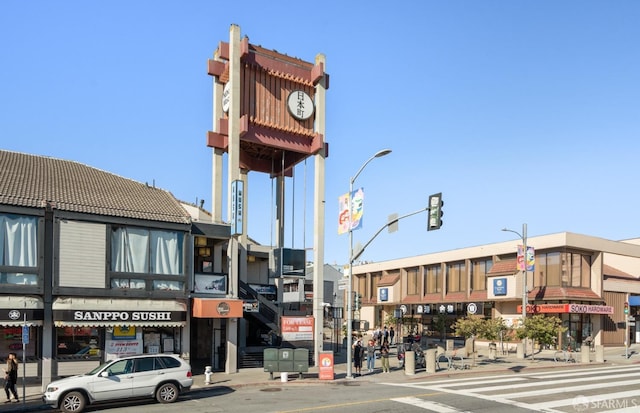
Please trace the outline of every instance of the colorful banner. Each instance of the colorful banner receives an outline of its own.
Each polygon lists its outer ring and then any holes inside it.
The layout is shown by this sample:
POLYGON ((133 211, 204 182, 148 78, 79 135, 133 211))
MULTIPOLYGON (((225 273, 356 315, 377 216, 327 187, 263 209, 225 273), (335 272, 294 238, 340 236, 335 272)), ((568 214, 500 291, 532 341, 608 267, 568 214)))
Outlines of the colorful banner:
POLYGON ((347 193, 339 197, 339 219, 338 234, 340 235, 349 232, 349 224, 351 221, 351 231, 362 228, 364 193, 363 187, 351 192, 351 216, 349 216, 349 197, 347 193))
MULTIPOLYGON (((534 247, 529 246, 527 247, 526 262, 526 271, 534 271, 535 267, 535 254, 534 247)), ((517 266, 518 270, 523 271, 525 270, 525 265, 524 254, 523 252, 524 248, 522 245, 518 245, 517 256, 517 266)))

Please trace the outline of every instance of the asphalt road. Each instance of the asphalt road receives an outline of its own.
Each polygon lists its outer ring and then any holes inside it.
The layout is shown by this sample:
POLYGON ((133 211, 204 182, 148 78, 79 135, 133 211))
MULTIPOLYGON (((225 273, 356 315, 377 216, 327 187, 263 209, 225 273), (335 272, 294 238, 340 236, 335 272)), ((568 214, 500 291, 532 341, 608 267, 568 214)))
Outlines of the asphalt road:
POLYGON ((484 413, 541 412, 590 413, 612 411, 620 413, 640 411, 640 394, 637 390, 640 383, 640 364, 616 366, 597 366, 586 368, 577 366, 520 374, 496 373, 432 380, 405 382, 372 382, 356 379, 345 383, 326 386, 252 386, 236 390, 222 387, 186 395, 176 404, 162 405, 152 402, 142 402, 99 406, 99 411, 113 413, 138 411, 151 413, 187 411, 191 413, 215 413, 220 412, 247 413, 338 412, 361 413, 384 412, 428 412, 445 413, 468 412, 484 413))

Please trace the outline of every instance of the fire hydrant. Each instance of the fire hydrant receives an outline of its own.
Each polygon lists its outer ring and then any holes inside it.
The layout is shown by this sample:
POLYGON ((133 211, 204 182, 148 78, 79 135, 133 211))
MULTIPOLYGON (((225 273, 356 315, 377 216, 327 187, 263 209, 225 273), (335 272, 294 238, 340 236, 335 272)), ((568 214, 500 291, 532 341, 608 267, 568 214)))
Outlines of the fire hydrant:
POLYGON ((207 384, 207 385, 211 383, 212 369, 212 367, 211 366, 207 366, 206 365, 204 374, 205 376, 205 384, 207 384))

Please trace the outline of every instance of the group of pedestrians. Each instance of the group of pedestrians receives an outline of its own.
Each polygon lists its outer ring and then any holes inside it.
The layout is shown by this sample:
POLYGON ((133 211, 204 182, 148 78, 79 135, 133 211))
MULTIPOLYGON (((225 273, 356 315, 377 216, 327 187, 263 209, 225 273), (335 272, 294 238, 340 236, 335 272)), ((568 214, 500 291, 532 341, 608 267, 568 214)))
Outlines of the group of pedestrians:
POLYGON ((353 360, 355 373, 356 377, 362 375, 362 365, 366 359, 366 368, 369 373, 375 372, 375 362, 379 355, 381 361, 382 373, 389 372, 389 367, 390 339, 393 340, 394 334, 393 327, 388 331, 386 325, 382 331, 379 327, 374 332, 372 338, 368 340, 366 346, 364 346, 361 338, 357 339, 353 346, 353 360))

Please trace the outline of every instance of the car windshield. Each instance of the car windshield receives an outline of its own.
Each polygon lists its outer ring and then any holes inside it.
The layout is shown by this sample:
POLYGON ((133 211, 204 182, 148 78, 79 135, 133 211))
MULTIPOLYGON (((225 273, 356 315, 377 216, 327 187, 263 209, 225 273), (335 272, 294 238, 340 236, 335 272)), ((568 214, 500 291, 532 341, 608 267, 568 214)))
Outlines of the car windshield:
POLYGON ((85 375, 94 375, 111 363, 113 361, 109 361, 102 364, 90 371, 84 374, 85 375))

